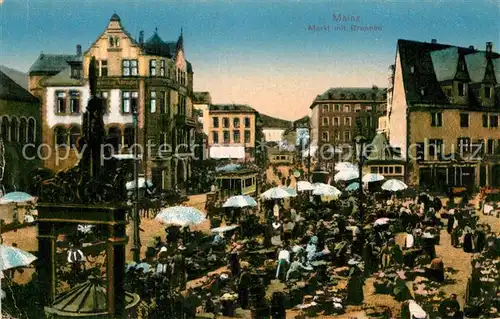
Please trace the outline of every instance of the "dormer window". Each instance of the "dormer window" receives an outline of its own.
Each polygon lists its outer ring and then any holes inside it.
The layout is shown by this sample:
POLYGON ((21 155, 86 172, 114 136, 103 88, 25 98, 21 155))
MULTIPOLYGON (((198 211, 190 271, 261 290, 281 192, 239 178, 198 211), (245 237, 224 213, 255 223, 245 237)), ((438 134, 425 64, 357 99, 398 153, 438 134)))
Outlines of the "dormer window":
POLYGON ((80 67, 76 66, 72 66, 71 69, 71 78, 77 79, 81 78, 81 74, 82 70, 80 67))
POLYGON ((492 93, 493 91, 491 87, 489 86, 485 86, 484 89, 484 96, 487 100, 488 99, 492 98, 492 93))
POLYGON ((461 96, 466 96, 467 90, 467 84, 465 83, 459 83, 458 86, 458 95, 461 96))

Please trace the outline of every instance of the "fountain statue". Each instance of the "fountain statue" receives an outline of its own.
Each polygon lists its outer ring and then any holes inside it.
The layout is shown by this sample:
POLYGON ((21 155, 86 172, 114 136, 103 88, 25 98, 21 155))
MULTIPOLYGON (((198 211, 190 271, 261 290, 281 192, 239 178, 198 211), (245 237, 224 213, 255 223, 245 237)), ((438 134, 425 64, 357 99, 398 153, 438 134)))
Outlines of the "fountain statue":
POLYGON ((126 203, 125 180, 123 169, 117 165, 117 160, 106 156, 103 151, 106 138, 103 118, 104 108, 104 100, 96 96, 97 79, 95 58, 92 57, 89 67, 89 73, 90 99, 82 119, 82 135, 78 142, 78 149, 81 155, 81 159, 76 166, 66 171, 58 172, 53 178, 40 182, 39 189, 39 201, 57 203, 111 203, 126 203))

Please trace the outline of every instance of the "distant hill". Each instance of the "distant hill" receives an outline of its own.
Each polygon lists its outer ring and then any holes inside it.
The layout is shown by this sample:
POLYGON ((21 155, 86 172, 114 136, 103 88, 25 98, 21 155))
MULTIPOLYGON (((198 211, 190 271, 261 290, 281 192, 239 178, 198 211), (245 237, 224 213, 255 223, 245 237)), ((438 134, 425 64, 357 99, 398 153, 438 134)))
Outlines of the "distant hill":
POLYGON ((0 65, 0 71, 7 75, 10 78, 19 85, 26 90, 28 90, 28 84, 29 78, 28 74, 2 65, 0 65))

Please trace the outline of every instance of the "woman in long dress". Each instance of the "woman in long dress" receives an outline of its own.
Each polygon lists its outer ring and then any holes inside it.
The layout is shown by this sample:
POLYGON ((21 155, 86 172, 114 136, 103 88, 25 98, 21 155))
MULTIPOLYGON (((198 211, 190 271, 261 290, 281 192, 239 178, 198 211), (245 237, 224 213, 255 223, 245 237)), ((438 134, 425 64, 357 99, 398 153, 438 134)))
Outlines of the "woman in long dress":
POLYGON ((349 277, 347 287, 347 300, 348 304, 353 305, 357 305, 362 304, 364 299, 363 288, 363 279, 361 269, 357 265, 357 261, 355 264, 353 261, 351 268, 349 272, 349 277))

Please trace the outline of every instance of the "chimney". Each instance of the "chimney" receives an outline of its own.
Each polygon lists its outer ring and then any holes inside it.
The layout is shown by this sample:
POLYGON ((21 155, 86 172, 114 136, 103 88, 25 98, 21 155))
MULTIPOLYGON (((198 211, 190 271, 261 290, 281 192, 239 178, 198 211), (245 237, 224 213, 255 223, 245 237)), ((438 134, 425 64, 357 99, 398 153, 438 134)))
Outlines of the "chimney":
POLYGON ((475 49, 473 45, 471 45, 470 44, 469 49, 474 50, 475 49))
POLYGON ((82 49, 81 45, 77 45, 76 48, 76 53, 78 56, 82 55, 82 49))
POLYGON ((434 44, 438 43, 437 42, 437 39, 431 39, 431 43, 434 44))
POLYGON ((486 57, 489 58, 491 57, 492 53, 492 42, 486 42, 486 57))
POLYGON ((144 32, 142 29, 139 34, 139 43, 141 46, 144 42, 144 32))

